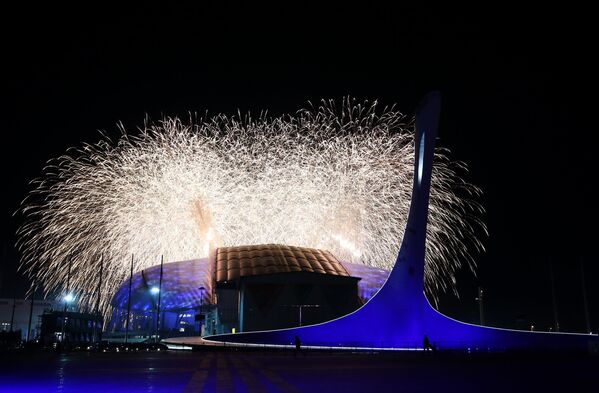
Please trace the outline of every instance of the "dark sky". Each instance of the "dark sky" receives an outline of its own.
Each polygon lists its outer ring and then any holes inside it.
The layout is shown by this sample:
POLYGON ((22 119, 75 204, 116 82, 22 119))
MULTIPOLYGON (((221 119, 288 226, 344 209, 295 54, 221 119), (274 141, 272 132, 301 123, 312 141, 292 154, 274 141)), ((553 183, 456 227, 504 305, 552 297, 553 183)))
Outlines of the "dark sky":
POLYGON ((2 169, 3 173, 2 232, 3 250, 0 273, 0 296, 11 296, 15 287, 20 294, 25 288, 24 279, 12 279, 18 253, 13 249, 19 218, 11 216, 26 193, 30 179, 40 175, 45 162, 71 147, 99 140, 99 129, 116 136, 116 123, 122 121, 129 130, 142 123, 146 114, 157 120, 162 115, 185 115, 190 111, 231 114, 266 109, 273 115, 296 111, 308 101, 349 96, 379 100, 383 104, 397 103, 403 112, 411 114, 424 92, 440 89, 444 101, 439 144, 452 150, 452 158, 464 161, 470 166, 469 180, 481 187, 490 237, 484 241, 488 251, 479 257, 477 278, 467 271, 459 272, 459 300, 451 295, 441 297, 440 310, 464 320, 477 322, 476 286, 485 287, 487 322, 500 326, 523 327, 533 323, 543 331, 552 324, 549 260, 554 265, 561 330, 578 331, 585 330, 580 283, 580 260, 584 261, 593 330, 599 330, 599 286, 595 242, 597 209, 591 188, 596 182, 594 133, 597 83, 592 13, 585 9, 457 8, 434 9, 411 6, 367 6, 309 7, 300 2, 274 8, 232 4, 215 6, 203 1, 175 8, 148 2, 110 8, 105 4, 75 8, 53 3, 39 7, 28 3, 2 11, 2 169))

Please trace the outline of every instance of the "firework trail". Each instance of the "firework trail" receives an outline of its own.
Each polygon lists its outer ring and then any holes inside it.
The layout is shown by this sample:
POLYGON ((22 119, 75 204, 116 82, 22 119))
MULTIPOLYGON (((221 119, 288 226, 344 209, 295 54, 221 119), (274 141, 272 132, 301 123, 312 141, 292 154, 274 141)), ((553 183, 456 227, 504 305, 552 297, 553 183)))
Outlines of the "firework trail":
MULTIPOLYGON (((205 257, 214 247, 274 243, 328 249, 341 260, 388 269, 394 264, 403 233, 410 202, 413 176, 413 123, 393 107, 378 109, 376 104, 345 99, 339 107, 332 100, 281 118, 220 116, 184 122, 176 118, 166 118, 157 123, 149 123, 134 136, 123 131, 116 143, 105 137, 98 142, 75 149, 49 163, 20 208, 25 220, 18 233, 23 268, 42 285, 46 292, 65 288, 69 262, 72 268, 71 287, 82 307, 94 304, 94 293, 101 257, 104 261, 101 309, 107 312, 112 294, 127 277, 132 253, 135 271, 156 265, 163 254, 167 262, 205 257)), ((474 269, 473 255, 483 249, 476 233, 485 233, 485 227, 479 218, 482 209, 476 201, 479 190, 459 177, 465 170, 463 163, 449 161, 445 150, 437 149, 431 191, 425 278, 426 291, 434 300, 439 292, 454 288, 455 272, 464 265, 474 269)))

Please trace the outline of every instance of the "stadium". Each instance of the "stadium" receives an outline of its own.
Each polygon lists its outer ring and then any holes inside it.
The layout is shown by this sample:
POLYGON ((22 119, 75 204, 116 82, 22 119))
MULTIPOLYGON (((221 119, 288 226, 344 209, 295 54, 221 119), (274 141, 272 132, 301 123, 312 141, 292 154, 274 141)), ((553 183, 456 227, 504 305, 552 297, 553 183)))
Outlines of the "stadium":
POLYGON ((318 323, 339 317, 354 311, 369 300, 384 283, 390 272, 369 266, 339 261, 331 252, 310 248, 267 244, 261 245, 217 248, 208 258, 204 258, 163 264, 161 281, 161 264, 156 265, 133 274, 131 278, 131 303, 129 303, 129 279, 122 283, 112 300, 113 311, 106 338, 112 337, 116 341, 123 339, 123 332, 129 329, 128 341, 145 341, 154 339, 157 332, 161 339, 180 336, 209 335, 293 327, 318 323), (128 307, 130 310, 130 326, 126 324, 128 307))

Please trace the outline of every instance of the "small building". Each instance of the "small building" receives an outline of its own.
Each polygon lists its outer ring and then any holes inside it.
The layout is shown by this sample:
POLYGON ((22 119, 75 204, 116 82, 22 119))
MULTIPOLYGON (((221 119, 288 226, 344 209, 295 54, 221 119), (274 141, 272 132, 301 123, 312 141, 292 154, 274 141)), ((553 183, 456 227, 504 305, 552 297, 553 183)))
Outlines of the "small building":
POLYGON ((40 316, 46 311, 51 310, 57 307, 58 302, 46 299, 34 299, 32 304, 31 299, 0 298, 0 331, 9 332, 11 331, 15 332, 20 331, 20 340, 24 341, 29 337, 30 340, 36 339, 40 333, 40 316), (31 329, 28 336, 28 329, 31 329))
POLYGON ((40 341, 46 345, 59 342, 63 344, 77 345, 78 344, 88 344, 100 341, 103 321, 101 315, 95 314, 66 311, 47 311, 42 314, 41 319, 41 328, 40 341))
POLYGON ((358 294, 358 282, 360 278, 352 277, 345 268, 330 252, 309 248, 275 245, 260 245, 258 246, 223 247, 216 250, 215 292, 217 306, 207 320, 213 321, 213 326, 208 325, 207 333, 214 334, 235 331, 239 332, 264 330, 315 324, 339 317, 357 309, 361 304, 358 294))

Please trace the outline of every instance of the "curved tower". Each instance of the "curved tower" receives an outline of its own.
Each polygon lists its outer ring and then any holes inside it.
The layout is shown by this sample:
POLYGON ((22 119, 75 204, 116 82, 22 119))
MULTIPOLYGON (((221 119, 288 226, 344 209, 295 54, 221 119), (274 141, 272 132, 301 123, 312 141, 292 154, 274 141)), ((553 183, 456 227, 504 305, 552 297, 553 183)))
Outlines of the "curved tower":
POLYGON ((425 335, 434 346, 442 349, 456 349, 477 348, 487 350, 526 349, 567 349, 588 350, 590 345, 597 345, 597 336, 578 334, 535 332, 520 331, 486 327, 463 323, 442 315, 431 306, 424 294, 424 259, 429 196, 434 150, 440 111, 440 94, 434 91, 425 97, 416 112, 415 163, 412 196, 406 229, 393 270, 380 291, 365 305, 351 314, 317 325, 278 330, 209 336, 204 339, 231 343, 292 345, 298 336, 303 346, 324 346, 396 349, 422 347, 425 335))

